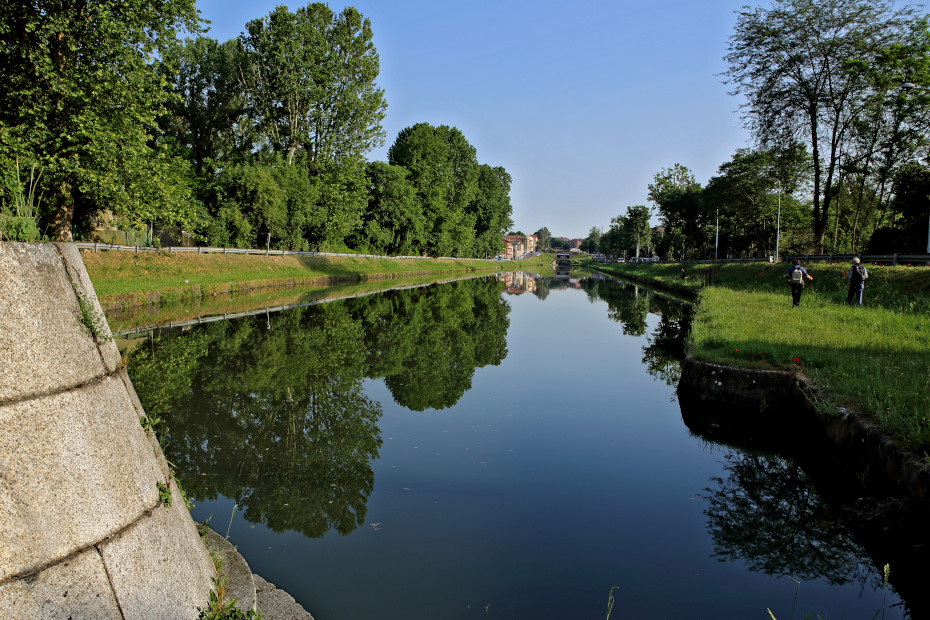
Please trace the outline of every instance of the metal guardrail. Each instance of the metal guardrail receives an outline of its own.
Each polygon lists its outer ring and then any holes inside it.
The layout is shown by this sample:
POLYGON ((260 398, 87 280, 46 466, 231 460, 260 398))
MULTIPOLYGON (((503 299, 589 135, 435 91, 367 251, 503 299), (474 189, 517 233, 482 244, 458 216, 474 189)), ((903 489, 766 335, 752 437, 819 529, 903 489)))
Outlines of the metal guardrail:
MULTIPOLYGON (((805 263, 818 262, 850 262, 854 257, 858 257, 864 263, 873 263, 897 265, 903 264, 916 265, 930 265, 930 254, 902 254, 894 253, 890 254, 862 255, 863 254, 787 255, 781 258, 781 262, 787 262, 797 259, 805 263)), ((753 258, 704 259, 678 261, 658 261, 665 263, 700 264, 751 263, 759 262, 766 263, 774 262, 767 257, 755 257, 753 258)))
POLYGON ((902 254, 895 253, 891 254, 879 254, 873 255, 851 254, 807 255, 792 255, 784 257, 786 261, 797 259, 804 262, 849 262, 854 258, 858 257, 863 263, 870 263, 891 264, 893 267, 901 264, 919 264, 930 265, 930 254, 902 254))
POLYGON ((488 261, 494 259, 443 257, 415 256, 389 256, 348 253, 316 252, 310 251, 265 250, 255 249, 204 247, 183 247, 171 246, 163 248, 158 248, 142 246, 128 246, 100 243, 79 242, 74 244, 78 249, 98 251, 128 251, 138 253, 162 252, 167 253, 186 253, 207 254, 211 253, 226 254, 242 254, 276 256, 290 255, 355 258, 394 259, 488 261))

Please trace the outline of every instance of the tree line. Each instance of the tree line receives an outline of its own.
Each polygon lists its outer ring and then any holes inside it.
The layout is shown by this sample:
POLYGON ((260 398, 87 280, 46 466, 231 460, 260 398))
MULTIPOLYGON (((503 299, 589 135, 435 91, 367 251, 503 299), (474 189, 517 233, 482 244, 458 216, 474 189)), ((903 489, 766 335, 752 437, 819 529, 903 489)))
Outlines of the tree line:
POLYGON ((364 251, 377 254, 479 257, 496 255, 503 247, 502 234, 511 226, 510 177, 503 167, 479 163, 475 149, 458 128, 419 123, 402 130, 389 150, 387 162, 366 161, 366 154, 384 144, 385 93, 376 83, 380 67, 370 21, 351 6, 336 13, 323 3, 312 3, 293 12, 283 6, 247 23, 239 37, 223 42, 206 37, 193 0, 153 4, 137 0, 103 0, 48 6, 13 0, 0 27, 0 77, 6 87, 0 97, 0 200, 7 237, 29 219, 51 237, 86 236, 101 223, 135 231, 175 228, 191 232, 202 243, 221 246, 364 251))
POLYGON ((642 210, 662 221, 651 241, 656 252, 668 258, 706 258, 730 256, 762 256, 789 253, 925 252, 930 218, 930 172, 927 134, 930 127, 930 35, 927 18, 911 7, 884 0, 774 0, 766 7, 746 7, 738 13, 725 58, 728 66, 723 79, 743 99, 742 118, 756 144, 738 150, 703 187, 688 168, 678 163, 657 172, 648 188, 649 207, 630 207, 626 215, 615 218, 606 234, 594 229, 588 239, 608 254, 631 255, 649 234, 641 226, 642 210))

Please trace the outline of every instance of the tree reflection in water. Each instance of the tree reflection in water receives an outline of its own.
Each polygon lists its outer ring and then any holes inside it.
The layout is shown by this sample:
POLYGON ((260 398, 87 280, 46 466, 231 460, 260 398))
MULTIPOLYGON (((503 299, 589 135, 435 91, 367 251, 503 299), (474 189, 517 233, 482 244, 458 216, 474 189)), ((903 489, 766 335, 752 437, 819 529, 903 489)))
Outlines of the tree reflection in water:
POLYGON ((378 423, 382 407, 362 393, 364 378, 384 377, 396 401, 415 410, 452 406, 470 386, 476 367, 499 363, 505 358, 509 305, 500 296, 501 284, 492 278, 389 293, 228 322, 211 323, 185 333, 165 333, 127 354, 130 374, 147 414, 166 420, 163 441, 168 458, 175 465, 187 493, 198 502, 228 496, 244 508, 247 521, 263 523, 275 531, 293 530, 318 538, 331 529, 346 535, 364 522, 367 502, 374 485, 372 466, 382 443, 378 423))
POLYGON ((707 525, 714 544, 714 556, 721 562, 743 561, 750 570, 802 580, 822 579, 833 585, 852 583, 868 583, 874 588, 881 588, 882 577, 849 531, 835 516, 817 492, 808 476, 794 462, 775 456, 729 451, 723 459, 727 477, 712 477, 713 488, 705 489, 707 525))

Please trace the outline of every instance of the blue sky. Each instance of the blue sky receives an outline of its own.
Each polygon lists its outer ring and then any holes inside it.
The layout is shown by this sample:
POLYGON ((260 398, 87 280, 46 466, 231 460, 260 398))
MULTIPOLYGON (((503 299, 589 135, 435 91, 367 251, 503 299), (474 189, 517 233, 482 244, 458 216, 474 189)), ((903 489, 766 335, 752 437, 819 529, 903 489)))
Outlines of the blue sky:
MULTIPOLYGON (((387 150, 401 129, 419 122, 457 126, 476 149, 479 162, 505 168, 513 178, 511 197, 515 227, 528 234, 545 225, 556 236, 585 237, 591 226, 609 227, 610 219, 636 204, 647 204, 647 186, 657 171, 678 162, 690 168, 703 185, 738 148, 749 146, 750 136, 742 127, 738 111, 741 100, 729 94, 719 75, 726 68, 723 58, 737 11, 747 0, 628 0, 522 1, 362 0, 348 3, 370 19, 381 64, 380 84, 389 105, 383 125, 387 135, 385 145, 369 154, 370 160, 386 160, 387 150)), ((267 15, 279 2, 227 0, 197 0, 203 17, 213 22, 207 35, 222 41, 239 35, 248 20, 267 15)), ((330 8, 340 11, 346 4, 329 1, 330 8)), ((303 5, 291 2, 291 11, 303 5)))

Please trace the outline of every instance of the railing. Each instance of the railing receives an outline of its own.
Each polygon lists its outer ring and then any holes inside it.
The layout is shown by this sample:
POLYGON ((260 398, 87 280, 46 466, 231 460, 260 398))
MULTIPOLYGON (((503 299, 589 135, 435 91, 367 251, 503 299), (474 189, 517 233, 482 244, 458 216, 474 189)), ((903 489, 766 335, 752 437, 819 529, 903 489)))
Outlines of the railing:
POLYGON ((128 251, 138 253, 154 252, 207 254, 211 253, 226 254, 244 254, 274 256, 289 255, 358 258, 435 260, 452 260, 485 261, 494 259, 443 257, 415 256, 386 256, 351 253, 342 253, 282 250, 205 247, 174 247, 158 248, 142 246, 128 246, 100 243, 80 242, 74 244, 78 249, 98 251, 128 251))
MULTIPOLYGON (((787 255, 782 258, 782 262, 789 262, 795 259, 805 263, 816 262, 849 262, 857 256, 864 263, 870 263, 889 264, 894 266, 903 264, 912 265, 930 265, 930 254, 902 254, 894 253, 890 254, 864 255, 860 254, 838 254, 816 255, 809 254, 799 255, 787 255)), ((760 262, 767 263, 773 261, 768 257, 754 257, 752 258, 703 259, 679 261, 660 261, 667 263, 702 264, 742 263, 747 262, 751 263, 760 262)))

